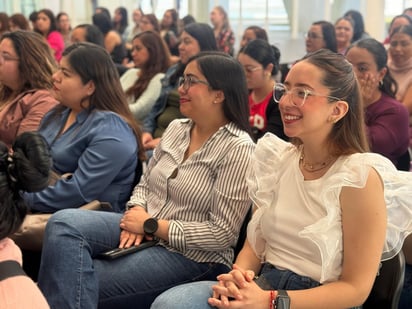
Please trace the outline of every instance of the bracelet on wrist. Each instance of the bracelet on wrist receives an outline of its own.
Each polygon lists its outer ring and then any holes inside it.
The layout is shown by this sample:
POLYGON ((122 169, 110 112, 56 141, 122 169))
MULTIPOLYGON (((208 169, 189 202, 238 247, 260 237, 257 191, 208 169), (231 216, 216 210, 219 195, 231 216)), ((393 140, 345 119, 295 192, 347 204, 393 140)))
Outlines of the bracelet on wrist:
POLYGON ((275 291, 273 290, 270 291, 270 296, 269 309, 276 309, 273 305, 275 302, 274 303, 275 299, 275 291))

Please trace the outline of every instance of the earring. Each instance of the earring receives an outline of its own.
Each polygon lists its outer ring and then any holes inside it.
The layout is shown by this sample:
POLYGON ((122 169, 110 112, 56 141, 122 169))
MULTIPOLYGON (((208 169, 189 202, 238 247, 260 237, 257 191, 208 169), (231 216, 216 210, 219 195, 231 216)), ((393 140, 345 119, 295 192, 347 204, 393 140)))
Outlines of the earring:
POLYGON ((383 80, 380 80, 379 83, 379 87, 382 87, 383 85, 383 80))

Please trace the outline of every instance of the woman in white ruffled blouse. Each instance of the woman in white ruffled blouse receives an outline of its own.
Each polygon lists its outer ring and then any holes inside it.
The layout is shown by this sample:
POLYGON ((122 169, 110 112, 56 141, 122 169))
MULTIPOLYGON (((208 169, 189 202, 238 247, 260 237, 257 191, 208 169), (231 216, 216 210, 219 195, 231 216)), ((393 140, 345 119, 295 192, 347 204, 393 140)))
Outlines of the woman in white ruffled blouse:
POLYGON ((218 276, 219 283, 205 282, 177 287, 164 293, 153 303, 152 308, 172 308, 180 300, 178 308, 212 308, 271 308, 351 308, 361 306, 369 295, 379 268, 380 261, 391 258, 401 250, 404 234, 410 233, 412 212, 408 202, 412 197, 410 186, 412 179, 411 173, 397 171, 389 160, 377 154, 368 153, 363 124, 363 110, 359 87, 351 65, 342 56, 327 50, 321 50, 306 56, 291 68, 284 85, 276 84, 273 97, 279 104, 286 135, 292 139, 290 144, 269 133, 259 140, 253 158, 248 182, 250 194, 257 208, 249 225, 247 240, 230 273, 218 276), (254 281, 255 274, 260 274, 254 281))

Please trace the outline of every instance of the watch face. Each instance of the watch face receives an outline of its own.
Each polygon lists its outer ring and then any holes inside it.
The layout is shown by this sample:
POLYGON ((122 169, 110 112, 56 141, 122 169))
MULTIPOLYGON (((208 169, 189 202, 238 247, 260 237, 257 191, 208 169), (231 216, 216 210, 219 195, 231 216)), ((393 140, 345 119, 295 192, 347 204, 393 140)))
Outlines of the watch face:
POLYGON ((158 228, 158 224, 157 219, 151 218, 150 218, 145 221, 143 226, 145 234, 152 235, 156 232, 158 228))

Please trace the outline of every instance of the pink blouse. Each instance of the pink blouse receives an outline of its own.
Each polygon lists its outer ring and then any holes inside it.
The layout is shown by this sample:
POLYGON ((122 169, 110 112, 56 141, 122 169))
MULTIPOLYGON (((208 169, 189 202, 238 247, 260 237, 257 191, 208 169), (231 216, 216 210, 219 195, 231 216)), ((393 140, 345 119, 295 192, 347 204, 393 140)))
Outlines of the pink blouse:
MULTIPOLYGON (((45 298, 35 283, 27 276, 14 276, 1 281, 0 282, 0 305, 2 309, 14 309, 18 308, 33 309, 48 309, 50 308, 45 298)), ((21 264, 22 264, 22 257, 21 252, 17 245, 9 237, 4 239, 0 240, 0 262, 8 260, 14 260, 21 264)))

